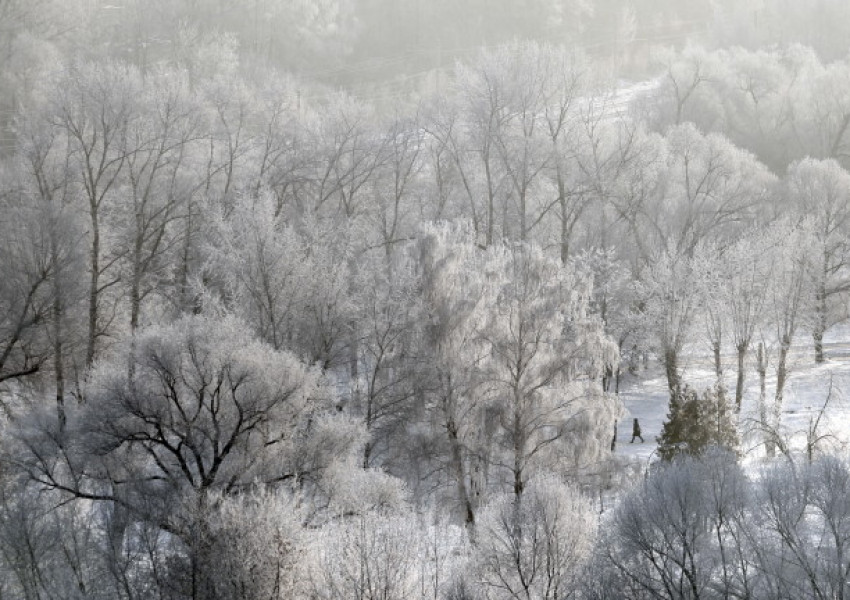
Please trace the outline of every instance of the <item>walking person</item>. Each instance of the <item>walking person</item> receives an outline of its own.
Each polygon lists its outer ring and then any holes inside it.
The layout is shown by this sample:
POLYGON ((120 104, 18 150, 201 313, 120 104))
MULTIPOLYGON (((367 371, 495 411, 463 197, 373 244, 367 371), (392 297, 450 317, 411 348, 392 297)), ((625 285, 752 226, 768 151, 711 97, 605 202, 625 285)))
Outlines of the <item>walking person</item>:
POLYGON ((643 443, 644 439, 641 434, 641 430, 638 419, 636 417, 633 423, 633 434, 630 443, 634 443, 635 438, 639 438, 641 443, 643 443))

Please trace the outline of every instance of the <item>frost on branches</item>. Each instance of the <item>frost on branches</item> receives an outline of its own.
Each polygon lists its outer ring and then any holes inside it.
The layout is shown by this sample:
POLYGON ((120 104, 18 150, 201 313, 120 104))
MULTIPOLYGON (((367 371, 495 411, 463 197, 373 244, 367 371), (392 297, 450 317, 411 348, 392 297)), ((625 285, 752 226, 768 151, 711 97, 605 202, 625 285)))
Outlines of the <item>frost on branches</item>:
POLYGON ((574 478, 590 474, 605 459, 618 403, 601 391, 602 377, 618 357, 616 344, 604 333, 601 320, 589 313, 591 282, 529 243, 500 244, 481 250, 468 228, 433 226, 425 230, 423 245, 423 281, 432 316, 432 343, 440 361, 443 380, 463 381, 463 385, 445 391, 439 401, 450 432, 457 431, 454 469, 461 495, 470 493, 466 486, 470 467, 478 475, 473 481, 479 494, 510 489, 516 497, 521 496, 528 480, 543 467, 574 478))

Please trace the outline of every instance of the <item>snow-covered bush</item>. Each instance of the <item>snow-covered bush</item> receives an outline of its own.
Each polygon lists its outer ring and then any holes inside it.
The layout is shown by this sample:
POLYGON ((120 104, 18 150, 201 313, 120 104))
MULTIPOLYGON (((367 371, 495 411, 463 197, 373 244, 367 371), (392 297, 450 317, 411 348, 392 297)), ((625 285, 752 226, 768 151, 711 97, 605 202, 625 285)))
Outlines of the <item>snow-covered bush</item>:
POLYGON ((312 547, 312 554, 308 573, 311 596, 318 600, 411 600, 421 597, 424 551, 422 535, 414 515, 407 513, 393 515, 380 512, 372 512, 329 524, 314 536, 312 547))
POLYGON ((307 537, 301 523, 302 513, 293 497, 285 492, 264 490, 232 497, 214 493, 208 498, 196 527, 198 545, 192 566, 194 583, 191 597, 212 598, 223 600, 250 600, 259 599, 280 600, 300 597, 304 584, 301 571, 307 537))
POLYGON ((483 597, 490 599, 535 598, 550 600, 566 597, 575 589, 585 562, 591 554, 596 534, 596 516, 589 501, 577 490, 552 477, 533 479, 520 497, 509 494, 500 496, 484 509, 477 530, 477 538, 473 558, 475 583, 483 597))

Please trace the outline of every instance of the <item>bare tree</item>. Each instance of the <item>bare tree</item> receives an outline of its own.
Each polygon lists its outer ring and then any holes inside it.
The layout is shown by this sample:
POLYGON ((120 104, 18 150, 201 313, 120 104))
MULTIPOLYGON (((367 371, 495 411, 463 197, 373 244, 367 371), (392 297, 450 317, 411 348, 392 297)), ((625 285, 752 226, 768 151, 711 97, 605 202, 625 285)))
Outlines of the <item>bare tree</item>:
POLYGON ((521 499, 508 494, 496 498, 484 509, 480 524, 480 537, 473 556, 474 576, 485 597, 496 599, 508 598, 517 600, 531 598, 552 600, 569 596, 578 585, 585 562, 590 555, 595 532, 596 521, 591 505, 576 489, 566 485, 554 478, 533 479, 521 499))
POLYGON ((139 327, 143 300, 154 290, 155 282, 168 278, 169 263, 168 254, 179 238, 170 231, 185 213, 186 200, 191 190, 184 172, 189 143, 198 136, 196 112, 197 108, 191 100, 186 77, 178 71, 166 70, 146 77, 146 89, 151 90, 140 99, 140 106, 129 123, 123 152, 126 156, 125 175, 120 189, 127 191, 131 201, 121 210, 127 212, 125 235, 127 247, 121 253, 129 264, 127 282, 130 310, 130 330, 135 331, 139 327))
POLYGON ((813 330, 815 361, 819 363, 824 362, 823 335, 835 319, 834 305, 850 288, 845 270, 850 260, 850 207, 850 175, 833 160, 819 161, 807 159, 793 164, 789 169, 786 184, 787 200, 801 219, 810 219, 818 256, 813 258, 811 276, 814 280, 816 288, 815 308, 816 314, 813 330))
POLYGON ((50 95, 44 119, 58 127, 70 148, 70 167, 74 179, 82 191, 84 209, 88 218, 89 287, 87 296, 88 316, 85 362, 86 368, 92 365, 97 353, 97 343, 107 332, 115 315, 106 304, 109 290, 120 281, 114 267, 119 257, 109 243, 104 231, 104 222, 111 209, 110 202, 120 181, 120 177, 128 157, 135 149, 127 146, 127 128, 137 109, 136 101, 141 89, 140 74, 126 65, 83 63, 66 68, 50 84, 50 95))
MULTIPOLYGON (((25 195, 11 194, 1 199, 4 218, 0 226, 0 260, 3 284, 0 288, 0 309, 3 315, 0 319, 0 383, 13 380, 21 380, 38 372, 49 361, 50 349, 48 334, 42 324, 50 319, 52 307, 51 294, 51 281, 56 268, 51 261, 51 241, 49 223, 42 219, 41 206, 27 206, 25 195)), ((49 208, 44 212, 49 217, 49 208)))
MULTIPOLYGON (((799 329, 812 320, 815 290, 811 274, 814 245, 814 240, 811 223, 807 222, 795 226, 788 223, 778 222, 772 230, 772 257, 773 265, 767 304, 768 322, 774 326, 774 338, 778 347, 776 367, 776 385, 772 410, 768 423, 764 424, 769 430, 778 431, 783 408, 784 390, 788 375, 788 360, 792 342, 799 329)), ((768 453, 772 455, 773 449, 772 444, 768 444, 768 453)))

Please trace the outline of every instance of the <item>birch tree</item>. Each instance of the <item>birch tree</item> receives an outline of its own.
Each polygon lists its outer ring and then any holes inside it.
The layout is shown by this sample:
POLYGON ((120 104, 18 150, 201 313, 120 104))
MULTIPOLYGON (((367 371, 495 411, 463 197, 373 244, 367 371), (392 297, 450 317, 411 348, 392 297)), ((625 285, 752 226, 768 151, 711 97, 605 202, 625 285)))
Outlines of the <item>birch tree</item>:
MULTIPOLYGON (((478 377, 475 367, 487 353, 477 334, 483 323, 482 312, 494 298, 487 284, 488 277, 495 277, 475 242, 475 232, 471 228, 432 225, 424 229, 418 249, 423 300, 426 309, 431 316, 423 335, 431 365, 428 388, 433 409, 446 436, 448 471, 455 498, 467 530, 473 535, 480 492, 471 489, 471 459, 476 452, 476 434, 482 433, 483 406, 476 392, 478 377)), ((493 431, 491 425, 483 428, 485 439, 493 431)))
POLYGON ((488 355, 482 365, 484 390, 499 419, 499 452, 492 457, 493 464, 508 471, 511 488, 518 501, 530 476, 545 463, 562 462, 567 473, 577 478, 607 453, 617 403, 602 393, 601 384, 602 375, 618 361, 616 344, 605 335, 601 320, 588 313, 592 283, 556 261, 545 257, 540 248, 518 243, 493 248, 491 254, 496 266, 491 271, 502 275, 495 283, 495 301, 479 334, 488 355))

